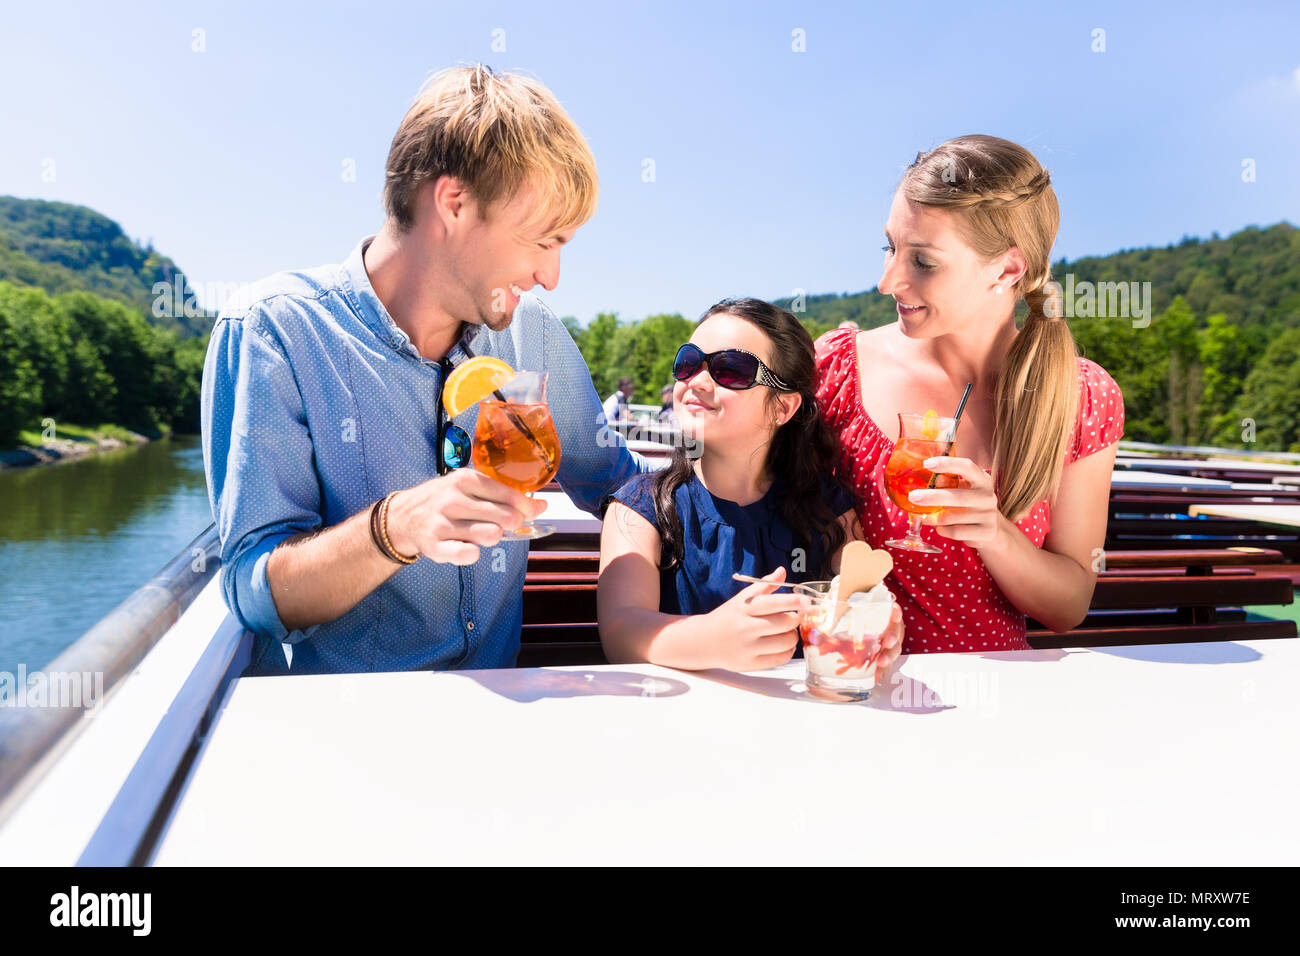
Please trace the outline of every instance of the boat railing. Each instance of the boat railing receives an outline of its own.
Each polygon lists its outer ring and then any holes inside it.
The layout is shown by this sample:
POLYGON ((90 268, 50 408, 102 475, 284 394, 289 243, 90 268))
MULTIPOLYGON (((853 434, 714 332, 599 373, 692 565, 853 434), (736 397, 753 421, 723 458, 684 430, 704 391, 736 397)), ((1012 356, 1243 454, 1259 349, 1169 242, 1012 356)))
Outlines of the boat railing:
POLYGON ((30 707, 0 706, 0 800, 10 793, 48 757, 52 757, 86 722, 81 718, 138 666, 145 656, 182 615, 220 568, 220 542, 214 525, 210 525, 164 567, 40 671, 47 686, 60 675, 95 675, 96 694, 67 706, 30 707))

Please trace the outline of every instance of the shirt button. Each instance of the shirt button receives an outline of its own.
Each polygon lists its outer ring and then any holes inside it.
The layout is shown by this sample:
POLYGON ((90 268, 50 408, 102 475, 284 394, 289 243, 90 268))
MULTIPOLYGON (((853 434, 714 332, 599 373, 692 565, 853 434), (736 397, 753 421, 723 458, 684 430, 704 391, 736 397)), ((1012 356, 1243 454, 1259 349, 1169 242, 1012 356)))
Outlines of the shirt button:
POLYGON ((471 619, 471 621, 467 621, 467 630, 473 631, 475 627, 474 623, 471 619))

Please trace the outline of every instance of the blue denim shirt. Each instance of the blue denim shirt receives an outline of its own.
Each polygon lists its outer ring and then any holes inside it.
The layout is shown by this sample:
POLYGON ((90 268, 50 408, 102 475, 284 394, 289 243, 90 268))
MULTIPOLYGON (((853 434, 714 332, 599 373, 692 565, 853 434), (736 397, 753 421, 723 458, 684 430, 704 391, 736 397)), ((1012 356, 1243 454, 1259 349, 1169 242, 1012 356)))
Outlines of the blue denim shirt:
MULTIPOLYGON (((202 384, 202 438, 210 502, 221 541, 222 579, 227 606, 256 637, 248 674, 512 667, 519 652, 527 542, 484 548, 475 565, 458 566, 422 559, 404 568, 337 620, 289 633, 279 619, 268 584, 267 566, 271 550, 292 535, 338 524, 392 491, 414 486, 436 475, 435 437, 442 376, 438 363, 422 357, 376 296, 361 259, 369 238, 360 242, 343 265, 277 274, 255 284, 241 303, 227 307, 217 320, 208 346, 202 384)), ((525 293, 506 331, 470 325, 448 356, 455 365, 467 359, 462 342, 478 355, 496 355, 515 368, 549 370, 548 399, 563 451, 557 481, 578 507, 592 513, 630 477, 651 468, 608 427, 588 369, 567 329, 538 299, 525 293)), ((455 419, 472 436, 478 411, 475 407, 455 419)))

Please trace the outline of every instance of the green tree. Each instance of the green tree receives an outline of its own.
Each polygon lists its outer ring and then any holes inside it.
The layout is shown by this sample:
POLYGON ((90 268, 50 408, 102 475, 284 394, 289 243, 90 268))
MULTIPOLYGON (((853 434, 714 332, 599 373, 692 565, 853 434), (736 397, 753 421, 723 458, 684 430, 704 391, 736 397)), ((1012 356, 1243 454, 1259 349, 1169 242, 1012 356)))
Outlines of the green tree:
POLYGON ((631 401, 646 404, 658 404, 661 387, 670 381, 672 361, 680 345, 689 339, 694 323, 677 314, 656 314, 636 323, 619 327, 612 341, 609 358, 609 376, 615 383, 623 376, 630 376, 637 385, 631 401))
POLYGON ((42 403, 40 375, 26 356, 26 344, 19 328, 20 320, 15 317, 5 303, 0 302, 0 448, 14 445, 19 430, 27 426, 38 412, 42 403))
MULTIPOLYGON (((139 431, 155 431, 162 422, 165 407, 174 403, 174 398, 161 398, 164 409, 160 409, 160 378, 168 375, 159 369, 166 361, 170 339, 147 323, 141 314, 122 304, 102 299, 84 291, 59 295, 58 300, 71 322, 97 350, 104 370, 116 387, 113 401, 104 411, 105 420, 139 431)), ((165 381, 161 387, 165 397, 169 391, 165 381)))
POLYGON ((1170 442, 1170 424, 1168 410, 1169 382, 1169 359, 1160 332, 1162 316, 1155 316, 1147 328, 1133 328, 1131 319, 1120 317, 1096 317, 1070 320, 1069 324, 1082 354, 1104 368, 1118 383, 1123 393, 1125 408, 1125 436, 1132 441, 1170 442))
POLYGON ((0 309, 6 312, 14 323, 16 347, 32 366, 41 382, 41 403, 35 414, 55 414, 65 402, 68 383, 68 364, 72 341, 65 317, 44 290, 20 287, 7 282, 0 282, 0 309))
POLYGON ((1284 330, 1271 342, 1258 362, 1245 379, 1241 393, 1234 407, 1233 416, 1244 432, 1253 422, 1255 443, 1249 447, 1292 452, 1300 451, 1300 327, 1284 330))
POLYGON ((610 350, 614 336, 621 326, 616 313, 599 313, 586 328, 582 340, 578 343, 582 354, 590 371, 597 393, 602 400, 612 393, 617 384, 618 376, 611 377, 610 364, 610 350))
POLYGON ((168 419, 175 430, 182 433, 196 433, 200 431, 200 391, 203 368, 206 355, 207 342, 201 338, 190 338, 177 343, 174 354, 174 365, 177 375, 178 387, 168 419))
POLYGON ((65 402, 55 413, 56 419, 77 423, 93 424, 116 423, 111 417, 111 410, 114 406, 116 397, 116 384, 105 368, 100 352, 91 340, 83 337, 76 340, 69 358, 69 387, 65 402))
POLYGON ((1166 404, 1169 426, 1169 442, 1176 445, 1186 445, 1199 441, 1199 409, 1202 387, 1202 376, 1199 360, 1198 338, 1195 318, 1186 301, 1181 296, 1175 298, 1165 313, 1155 318, 1149 329, 1155 329, 1167 354, 1164 364, 1167 368, 1168 384, 1166 404))
POLYGON ((1199 332, 1199 362, 1204 371, 1204 387, 1201 402, 1201 420, 1206 442, 1234 445, 1240 444, 1240 430, 1232 413, 1233 404, 1241 392, 1245 378, 1259 353, 1254 344, 1241 328, 1229 322, 1224 314, 1209 316, 1206 326, 1199 332))

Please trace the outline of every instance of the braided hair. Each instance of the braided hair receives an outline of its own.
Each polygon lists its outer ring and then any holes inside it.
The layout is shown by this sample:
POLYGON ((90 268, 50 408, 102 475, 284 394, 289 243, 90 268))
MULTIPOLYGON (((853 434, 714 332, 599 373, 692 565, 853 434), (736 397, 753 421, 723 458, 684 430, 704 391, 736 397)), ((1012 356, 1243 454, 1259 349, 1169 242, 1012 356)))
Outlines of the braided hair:
POLYGON ((1072 435, 1077 403, 1077 347, 1062 314, 1059 284, 1051 282, 1050 253, 1059 225, 1059 208, 1048 172, 1027 149, 1015 143, 988 135, 969 135, 950 140, 918 156, 907 169, 899 188, 909 202, 952 210, 957 231, 978 255, 988 262, 1017 246, 1028 267, 1013 288, 1025 301, 1029 312, 999 371, 995 397, 993 473, 998 490, 1000 511, 1012 521, 1024 516, 1041 499, 1055 495, 1072 435))

